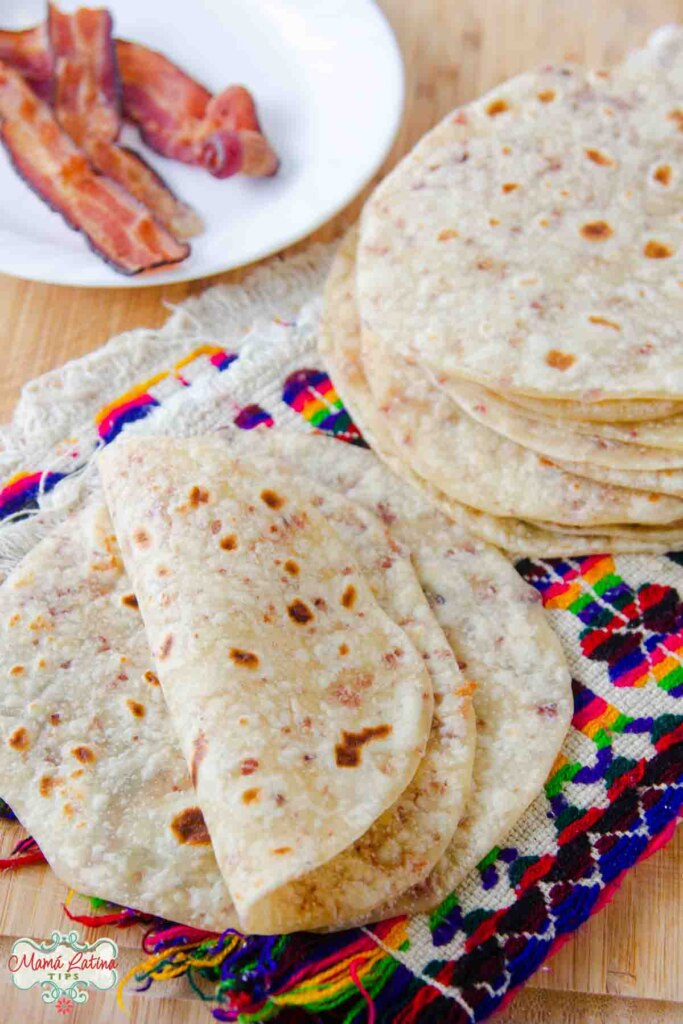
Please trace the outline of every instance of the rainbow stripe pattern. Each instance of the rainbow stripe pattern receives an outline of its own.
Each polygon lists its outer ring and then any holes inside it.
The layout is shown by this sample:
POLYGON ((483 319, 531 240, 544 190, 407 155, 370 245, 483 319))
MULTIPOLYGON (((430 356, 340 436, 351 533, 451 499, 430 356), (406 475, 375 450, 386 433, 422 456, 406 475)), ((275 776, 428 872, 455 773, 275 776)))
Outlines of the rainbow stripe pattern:
POLYGON ((38 495, 41 491, 48 492, 64 478, 65 474, 54 472, 19 472, 10 478, 0 490, 0 521, 14 514, 28 511, 36 507, 38 495))
POLYGON ((144 418, 179 388, 188 388, 207 371, 223 373, 233 365, 239 356, 216 345, 207 344, 198 347, 169 368, 134 386, 99 410, 94 419, 95 432, 92 438, 83 438, 74 443, 71 453, 72 463, 68 472, 34 470, 17 473, 4 483, 0 490, 0 521, 20 511, 28 512, 36 507, 39 494, 50 490, 63 479, 79 469, 100 445, 110 443, 127 424, 144 418))
POLYGON ((364 444, 358 430, 353 423, 327 373, 317 368, 302 368, 289 375, 285 380, 282 392, 283 402, 301 416, 316 430, 355 444, 364 444))
POLYGON ((218 346, 205 345, 196 349, 179 361, 170 369, 159 373, 146 381, 138 384, 108 404, 96 415, 95 420, 100 439, 106 444, 110 443, 127 424, 143 418, 160 405, 160 399, 155 396, 153 389, 163 382, 173 379, 182 387, 190 386, 191 382, 186 375, 187 368, 205 356, 209 364, 219 372, 223 372, 231 366, 237 358, 236 354, 227 352, 218 346))

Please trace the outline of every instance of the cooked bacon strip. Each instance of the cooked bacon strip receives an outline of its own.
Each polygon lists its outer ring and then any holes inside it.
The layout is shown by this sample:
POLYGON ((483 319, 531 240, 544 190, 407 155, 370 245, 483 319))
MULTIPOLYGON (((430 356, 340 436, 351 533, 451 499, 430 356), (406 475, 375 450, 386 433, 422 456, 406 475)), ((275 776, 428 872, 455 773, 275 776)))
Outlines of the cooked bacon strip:
POLYGON ((234 86, 213 97, 208 91, 160 53, 135 43, 117 39, 116 50, 122 86, 124 115, 136 123, 146 143, 162 155, 187 163, 203 166, 216 177, 226 177, 239 171, 254 176, 267 176, 276 173, 279 161, 262 132, 253 99, 244 87, 234 86))
POLYGON ((189 246, 176 241, 142 206, 117 184, 94 171, 84 154, 60 127, 49 107, 37 97, 18 72, 0 62, 0 137, 18 173, 53 209, 61 214, 69 225, 83 233, 92 248, 117 270, 129 275, 179 262, 188 256, 189 246))
POLYGON ((12 31, 0 30, 0 60, 19 71, 33 89, 44 99, 49 101, 51 95, 52 59, 48 46, 46 24, 44 23, 23 31, 12 31))
POLYGON ((112 34, 113 22, 110 14, 106 9, 82 8, 71 14, 62 13, 54 4, 48 4, 48 39, 52 55, 54 82, 53 104, 57 119, 76 144, 85 150, 88 140, 94 138, 110 142, 117 140, 122 124, 114 42, 112 34))
POLYGON ((189 239, 201 233, 204 227, 201 217, 187 204, 180 200, 169 187, 161 176, 135 151, 120 144, 94 140, 86 146, 87 153, 97 170, 116 181, 150 210, 156 219, 178 239, 189 239))
POLYGON ((156 218, 178 238, 190 238, 203 230, 202 220, 189 206, 178 199, 158 174, 138 154, 116 142, 122 126, 116 56, 112 31, 112 18, 107 10, 83 8, 67 15, 50 3, 48 10, 48 34, 53 57, 54 81, 54 107, 60 124, 87 155, 96 169, 116 181, 148 208, 156 218))

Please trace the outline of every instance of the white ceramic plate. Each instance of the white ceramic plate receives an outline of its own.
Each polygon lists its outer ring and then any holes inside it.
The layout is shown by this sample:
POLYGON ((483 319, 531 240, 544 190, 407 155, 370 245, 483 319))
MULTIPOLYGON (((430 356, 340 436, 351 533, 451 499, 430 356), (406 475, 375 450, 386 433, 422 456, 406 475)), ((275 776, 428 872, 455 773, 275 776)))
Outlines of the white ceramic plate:
MULTIPOLYGON (((132 278, 116 273, 91 252, 83 238, 46 207, 16 174, 0 145, 0 272, 44 282, 92 287, 142 287, 208 276, 262 258, 309 234, 347 204, 375 173, 390 147, 399 125, 403 102, 403 70, 399 51, 389 26, 373 0, 108 0, 97 0, 113 11, 116 34, 157 48, 214 91, 233 83, 245 83, 255 95, 264 130, 281 158, 281 168, 274 179, 212 178, 207 172, 159 157, 141 144, 134 129, 125 129, 123 141, 137 147, 177 193, 197 210, 205 222, 205 233, 192 241, 192 255, 177 268, 132 278)), ((0 26, 21 29, 43 18, 45 5, 37 0, 0 0, 0 26)), ((62 7, 68 11, 78 4, 65 0, 62 7)))

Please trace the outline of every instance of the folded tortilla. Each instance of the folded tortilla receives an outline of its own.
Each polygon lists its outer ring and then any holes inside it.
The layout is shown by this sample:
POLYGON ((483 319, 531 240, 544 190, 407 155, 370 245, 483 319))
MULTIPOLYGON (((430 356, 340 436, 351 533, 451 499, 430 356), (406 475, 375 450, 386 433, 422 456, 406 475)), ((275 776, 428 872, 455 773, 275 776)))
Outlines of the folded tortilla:
POLYGON ((348 545, 320 511, 321 501, 332 507, 334 499, 269 466, 265 473, 229 456, 213 439, 142 438, 108 448, 99 465, 124 559, 132 577, 164 691, 225 879, 245 930, 278 931, 271 919, 269 899, 281 888, 323 866, 362 837, 407 789, 424 755, 432 721, 432 686, 421 656, 404 631, 384 613, 348 545))
POLYGON ((442 857, 428 878, 360 920, 378 920, 432 909, 442 902, 476 864, 500 843, 542 788, 565 738, 574 708, 570 673, 559 641, 548 623, 536 591, 524 582, 504 556, 457 525, 391 472, 372 453, 325 437, 261 430, 257 436, 231 432, 223 437, 232 452, 244 451, 261 462, 266 454, 281 466, 340 493, 382 519, 395 539, 411 551, 414 567, 435 616, 468 679, 474 680, 473 699, 477 730, 472 785, 466 811, 442 857))

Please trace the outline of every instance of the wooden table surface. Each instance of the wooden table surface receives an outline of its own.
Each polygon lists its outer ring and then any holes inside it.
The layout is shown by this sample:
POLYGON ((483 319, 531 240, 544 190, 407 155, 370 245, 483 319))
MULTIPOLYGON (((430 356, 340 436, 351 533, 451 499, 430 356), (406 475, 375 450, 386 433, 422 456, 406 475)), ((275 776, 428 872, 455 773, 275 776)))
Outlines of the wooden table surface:
MULTIPOLYGON (((615 63, 628 50, 643 43, 652 28, 683 19, 683 0, 381 0, 403 50, 407 73, 407 101, 403 126, 383 171, 391 167, 440 116, 457 104, 466 102, 505 78, 545 60, 576 59, 595 65, 615 63)), ((506 1024, 683 1024, 683 830, 669 846, 632 872, 611 905, 591 921, 539 973, 498 1020, 506 1024)), ((101 345, 108 337, 126 328, 161 325, 167 314, 166 306, 202 289, 205 282, 131 290, 81 290, 30 283, 0 276, 1 343, 4 371, 0 386, 0 420, 9 419, 23 382, 101 345)), ((59 907, 66 892, 46 868, 32 868, 0 878, 0 978, 5 1020, 55 1021, 54 1008, 43 1007, 37 992, 21 993, 10 986, 4 965, 12 936, 26 935, 43 938, 67 922, 59 907)), ((132 1020, 138 1024, 161 1021, 171 1024, 197 1024, 211 1020, 208 1010, 180 988, 155 996, 133 998, 132 1020)), ((99 994, 68 1018, 75 1024, 123 1020, 110 995, 99 994)), ((314 237, 328 240, 356 218, 360 199, 314 237)), ((126 963, 133 963, 140 934, 136 930, 116 934, 126 963)), ((5 854, 16 839, 17 827, 3 826, 0 849, 5 854)), ((236 279, 235 273, 211 281, 236 279)))

